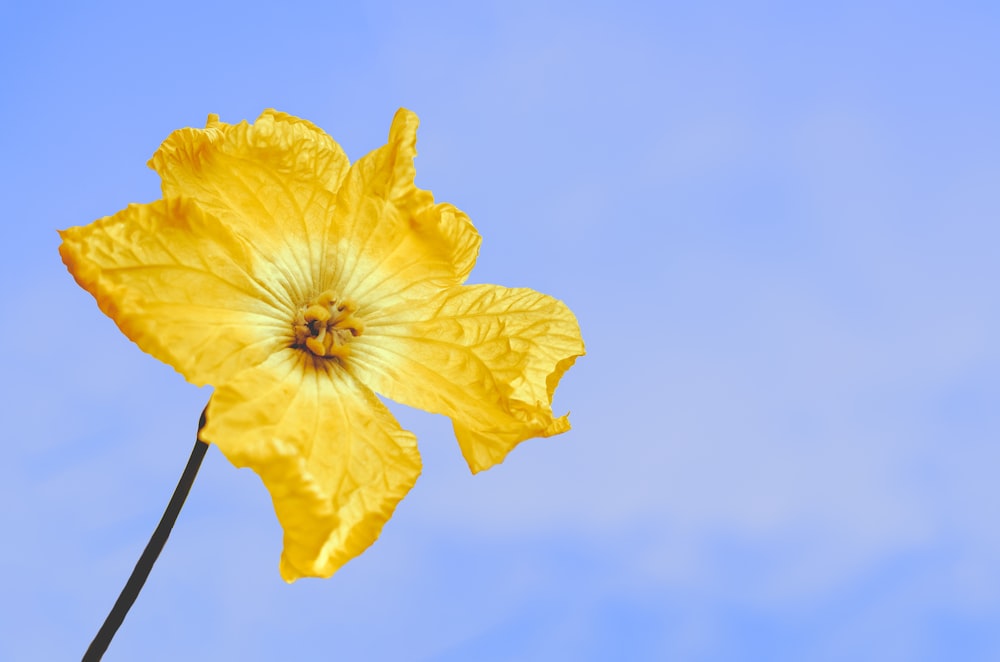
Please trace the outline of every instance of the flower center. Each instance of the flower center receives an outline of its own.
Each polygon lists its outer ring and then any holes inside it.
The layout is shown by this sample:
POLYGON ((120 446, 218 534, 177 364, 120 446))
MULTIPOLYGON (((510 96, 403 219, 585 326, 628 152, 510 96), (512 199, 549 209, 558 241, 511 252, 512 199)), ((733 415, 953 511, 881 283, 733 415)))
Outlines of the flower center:
POLYGON ((318 357, 344 359, 348 356, 349 350, 348 344, 353 337, 360 336, 363 331, 363 323, 352 315, 358 307, 348 299, 337 300, 336 296, 330 291, 325 291, 313 300, 300 307, 293 323, 293 328, 295 337, 294 346, 305 349, 318 357))

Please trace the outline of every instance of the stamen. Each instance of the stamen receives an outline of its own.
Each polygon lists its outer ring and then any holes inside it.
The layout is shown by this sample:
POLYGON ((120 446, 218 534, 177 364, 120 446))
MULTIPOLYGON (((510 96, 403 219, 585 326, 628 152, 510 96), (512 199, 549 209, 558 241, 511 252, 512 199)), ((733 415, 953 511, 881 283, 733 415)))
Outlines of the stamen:
POLYGON ((310 306, 305 310, 304 315, 305 320, 310 322, 315 321, 325 322, 331 317, 331 313, 328 307, 315 304, 310 306))
POLYGON ((315 337, 310 337, 306 339, 305 346, 314 354, 318 356, 325 356, 326 351, 322 343, 318 341, 315 337))
POLYGON ((312 301, 306 303, 299 308, 292 323, 294 338, 293 346, 304 349, 321 358, 331 358, 343 361, 349 354, 349 341, 363 333, 364 324, 352 315, 357 309, 357 305, 349 299, 338 299, 334 293, 328 290, 320 294, 312 301))

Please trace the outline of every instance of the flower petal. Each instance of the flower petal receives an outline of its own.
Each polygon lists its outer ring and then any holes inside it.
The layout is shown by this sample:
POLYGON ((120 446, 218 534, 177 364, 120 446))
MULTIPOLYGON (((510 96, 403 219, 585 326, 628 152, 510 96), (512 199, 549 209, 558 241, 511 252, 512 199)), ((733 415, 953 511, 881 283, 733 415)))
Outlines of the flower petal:
POLYGON ((529 289, 511 289, 490 285, 456 287, 424 307, 412 309, 366 324, 365 334, 352 343, 349 368, 363 383, 395 401, 451 417, 462 452, 474 473, 499 463, 513 447, 527 438, 557 434, 570 429, 567 417, 554 418, 551 409, 552 396, 563 373, 585 352, 579 328, 571 311, 560 301, 529 289))
POLYGON ((327 260, 333 267, 333 285, 343 294, 365 306, 369 317, 402 301, 423 301, 444 289, 464 282, 475 263, 481 239, 466 215, 448 203, 434 204, 432 193, 416 188, 414 166, 417 120, 416 115, 401 108, 394 117, 387 145, 368 154, 352 166, 339 192, 333 213, 329 235, 333 240, 327 260))
POLYGON ((303 352, 287 348, 264 363, 242 373, 216 391, 209 404, 203 438, 216 445, 236 467, 252 467, 271 493, 278 520, 284 529, 284 548, 279 569, 288 582, 304 576, 329 577, 340 567, 375 542, 383 526, 418 477, 421 465, 413 434, 403 430, 376 396, 334 363, 319 363, 303 352))
MULTIPOLYGON (((317 286, 329 227, 329 211, 349 165, 346 155, 335 141, 308 121, 268 109, 252 125, 245 122, 234 125, 219 122, 215 116, 210 116, 206 129, 184 128, 171 133, 148 163, 161 175, 164 198, 181 195, 195 199, 201 207, 229 225, 235 234, 245 238, 280 264, 284 271, 300 282, 317 286)), ((304 298, 315 293, 303 291, 304 298)))
POLYGON ((62 231, 61 257, 79 284, 96 298, 100 308, 142 349, 181 372, 190 381, 199 385, 219 382, 238 371, 259 362, 276 349, 287 345, 292 331, 287 293, 273 286, 272 265, 254 254, 252 248, 212 217, 205 214, 188 200, 176 199, 134 206, 90 224, 62 231))

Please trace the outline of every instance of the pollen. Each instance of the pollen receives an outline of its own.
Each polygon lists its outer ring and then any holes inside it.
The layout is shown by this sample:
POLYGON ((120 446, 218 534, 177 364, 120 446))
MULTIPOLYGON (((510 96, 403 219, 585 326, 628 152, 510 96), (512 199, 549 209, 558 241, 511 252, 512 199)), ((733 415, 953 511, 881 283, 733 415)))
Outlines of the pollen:
POLYGON ((335 359, 342 361, 349 355, 349 341, 363 333, 363 323, 353 315, 358 307, 349 299, 339 299, 332 291, 325 291, 299 308, 293 321, 294 347, 305 349, 317 357, 335 359))

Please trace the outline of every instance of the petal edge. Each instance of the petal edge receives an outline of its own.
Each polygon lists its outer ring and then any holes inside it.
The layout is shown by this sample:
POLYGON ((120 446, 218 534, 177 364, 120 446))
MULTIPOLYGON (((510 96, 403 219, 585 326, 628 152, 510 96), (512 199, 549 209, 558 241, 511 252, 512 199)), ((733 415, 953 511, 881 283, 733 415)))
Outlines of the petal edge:
POLYGON ((276 514, 284 530, 284 547, 279 568, 288 583, 305 576, 327 577, 371 545, 421 472, 421 463, 413 434, 403 430, 376 396, 338 367, 318 370, 310 356, 289 348, 261 365, 247 370, 217 390, 210 401, 203 438, 216 445, 235 466, 254 469, 271 494, 276 514))

